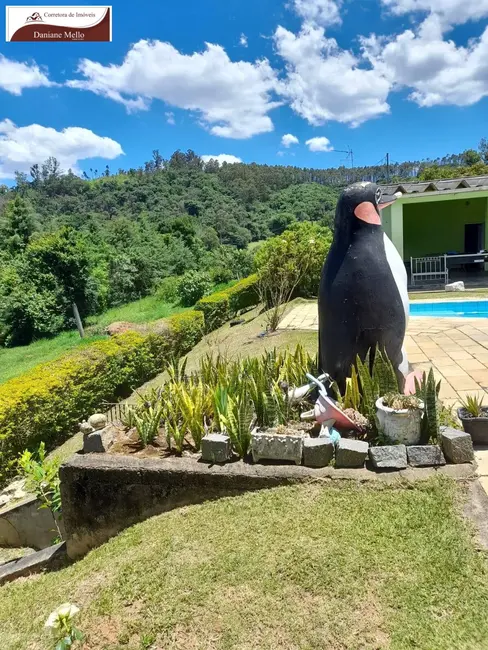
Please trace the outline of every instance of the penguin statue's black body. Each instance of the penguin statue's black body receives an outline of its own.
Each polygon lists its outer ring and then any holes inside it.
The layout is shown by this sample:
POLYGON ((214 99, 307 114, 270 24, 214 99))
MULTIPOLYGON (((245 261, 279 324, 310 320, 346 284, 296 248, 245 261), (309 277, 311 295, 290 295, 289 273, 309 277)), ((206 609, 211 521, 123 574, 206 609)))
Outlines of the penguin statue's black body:
POLYGON ((402 387, 408 363, 402 349, 408 318, 408 301, 406 272, 400 257, 390 240, 386 236, 382 228, 380 214, 381 192, 374 183, 358 183, 347 188, 340 197, 336 210, 334 238, 322 271, 319 293, 319 355, 321 370, 328 373, 337 382, 342 394, 357 354, 363 361, 369 350, 385 350, 394 367, 402 387))

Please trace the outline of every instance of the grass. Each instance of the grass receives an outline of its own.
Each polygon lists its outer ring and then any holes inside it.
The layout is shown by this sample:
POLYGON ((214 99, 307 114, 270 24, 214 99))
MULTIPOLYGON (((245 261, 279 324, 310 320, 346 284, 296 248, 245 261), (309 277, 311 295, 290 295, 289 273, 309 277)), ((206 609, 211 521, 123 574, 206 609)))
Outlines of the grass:
POLYGON ((101 329, 116 321, 126 321, 138 323, 147 322, 164 318, 178 312, 183 311, 183 307, 173 306, 163 302, 155 296, 150 296, 137 301, 111 309, 99 316, 90 317, 87 322, 87 336, 81 340, 77 331, 63 332, 50 339, 43 339, 26 346, 21 346, 13 348, 0 348, 0 384, 29 370, 39 364, 53 360, 70 351, 89 344, 104 337, 100 334, 90 335, 90 328, 101 329))
POLYGON ((51 647, 43 624, 50 612, 63 602, 75 603, 82 609, 76 624, 87 635, 82 650, 200 650, 324 650, 479 650, 488 647, 488 589, 486 560, 473 547, 469 528, 457 513, 460 489, 448 480, 434 479, 410 489, 353 485, 314 485, 278 488, 183 508, 152 518, 127 530, 74 565, 57 571, 8 584, 0 589, 0 634, 3 650, 45 650, 51 647))

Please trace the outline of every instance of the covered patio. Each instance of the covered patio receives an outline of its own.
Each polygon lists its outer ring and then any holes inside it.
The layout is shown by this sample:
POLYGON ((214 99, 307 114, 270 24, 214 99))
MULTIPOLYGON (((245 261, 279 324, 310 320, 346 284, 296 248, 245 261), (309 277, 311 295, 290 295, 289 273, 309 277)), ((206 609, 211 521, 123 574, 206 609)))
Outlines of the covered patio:
POLYGON ((478 254, 488 249, 488 176, 472 177, 428 182, 395 184, 380 186, 385 195, 401 194, 396 201, 382 211, 383 227, 399 252, 407 268, 411 284, 422 284, 419 279, 426 283, 444 284, 443 269, 450 282, 461 278, 470 286, 488 286, 488 254, 478 254), (434 271, 431 277, 418 269, 434 271))

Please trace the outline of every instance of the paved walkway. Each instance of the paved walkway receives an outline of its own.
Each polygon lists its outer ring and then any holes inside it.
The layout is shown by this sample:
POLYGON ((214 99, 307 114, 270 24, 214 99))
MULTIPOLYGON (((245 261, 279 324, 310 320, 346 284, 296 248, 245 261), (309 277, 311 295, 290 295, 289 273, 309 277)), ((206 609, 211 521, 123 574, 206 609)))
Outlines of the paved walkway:
MULTIPOLYGON (((405 341, 409 361, 414 368, 427 370, 432 366, 438 379, 442 380, 440 397, 446 405, 453 407, 469 394, 476 394, 485 397, 485 404, 488 405, 488 319, 445 318, 425 317, 411 317, 405 341)), ((293 329, 318 330, 317 303, 308 302, 299 305, 290 311, 280 324, 280 329, 293 329)))
MULTIPOLYGON (((446 406, 455 407, 469 394, 476 394, 485 398, 483 403, 488 406, 488 319, 447 318, 425 317, 410 317, 405 344, 409 361, 414 368, 428 370, 433 367, 437 380, 442 379, 440 397, 446 406)), ((281 322, 279 329, 318 330, 317 302, 308 302, 299 305, 290 311, 281 322)), ((479 481, 488 495, 488 447, 478 447, 475 451, 479 481)))

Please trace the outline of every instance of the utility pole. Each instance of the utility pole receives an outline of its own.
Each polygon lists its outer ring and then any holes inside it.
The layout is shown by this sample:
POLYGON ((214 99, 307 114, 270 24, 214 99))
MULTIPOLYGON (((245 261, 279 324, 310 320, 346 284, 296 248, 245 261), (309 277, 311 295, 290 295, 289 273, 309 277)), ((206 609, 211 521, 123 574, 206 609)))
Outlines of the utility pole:
POLYGON ((390 164, 389 153, 387 153, 386 156, 386 174, 387 182, 389 182, 390 178, 390 164))

